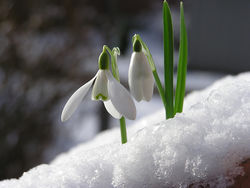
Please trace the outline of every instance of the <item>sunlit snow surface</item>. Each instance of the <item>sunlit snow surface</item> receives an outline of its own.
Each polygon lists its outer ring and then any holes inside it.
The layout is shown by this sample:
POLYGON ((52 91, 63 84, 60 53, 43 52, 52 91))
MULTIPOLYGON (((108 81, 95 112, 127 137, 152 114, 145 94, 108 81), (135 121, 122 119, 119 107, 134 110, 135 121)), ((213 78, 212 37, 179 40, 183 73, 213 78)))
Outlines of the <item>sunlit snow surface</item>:
POLYGON ((186 187, 191 184, 196 185, 200 185, 209 183, 211 187, 225 187, 232 184, 234 176, 244 173, 238 164, 250 157, 250 73, 245 73, 235 77, 227 77, 217 82, 210 87, 202 91, 193 93, 186 97, 184 111, 182 114, 177 114, 175 118, 168 120, 164 120, 164 111, 162 110, 142 119, 128 129, 129 142, 124 145, 120 145, 120 134, 119 129, 113 129, 99 135, 92 141, 86 144, 79 145, 67 153, 59 156, 49 165, 41 165, 25 173, 20 179, 7 180, 0 182, 0 187, 31 188, 63 188, 61 187, 80 188, 90 187, 96 188, 123 187, 127 188, 152 187, 186 187))

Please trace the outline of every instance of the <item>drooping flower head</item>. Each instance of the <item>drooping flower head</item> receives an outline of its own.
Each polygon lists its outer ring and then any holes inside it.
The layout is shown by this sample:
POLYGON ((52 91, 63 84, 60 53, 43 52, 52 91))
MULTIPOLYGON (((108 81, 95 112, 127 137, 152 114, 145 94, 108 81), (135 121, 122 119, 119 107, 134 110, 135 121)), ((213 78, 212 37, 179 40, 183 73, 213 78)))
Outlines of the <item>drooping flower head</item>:
POLYGON ((86 96, 92 85, 93 85, 92 94, 92 100, 102 100, 107 110, 114 118, 119 119, 123 116, 128 119, 134 120, 136 117, 136 110, 135 105, 129 93, 112 75, 109 69, 109 56, 105 48, 101 54, 100 54, 98 63, 99 69, 95 76, 89 81, 78 89, 69 99, 65 105, 62 112, 61 116, 61 120, 64 121, 68 120, 77 108, 81 102, 86 96))
POLYGON ((142 46, 139 40, 137 39, 136 39, 133 44, 133 52, 131 57, 128 75, 128 79, 130 91, 133 96, 138 102, 142 100, 150 101, 152 97, 153 93, 154 85, 154 80, 151 68, 145 55, 142 50, 142 46))

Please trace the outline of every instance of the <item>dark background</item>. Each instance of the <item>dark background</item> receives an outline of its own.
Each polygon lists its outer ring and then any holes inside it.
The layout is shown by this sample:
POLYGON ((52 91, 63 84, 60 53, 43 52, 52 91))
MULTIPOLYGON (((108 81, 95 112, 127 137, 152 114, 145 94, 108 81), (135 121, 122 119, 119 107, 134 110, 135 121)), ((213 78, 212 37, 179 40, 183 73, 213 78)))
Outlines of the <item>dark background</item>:
MULTIPOLYGON (((59 127, 61 110, 67 99, 75 90, 92 77, 97 67, 97 58, 104 44, 111 46, 119 46, 122 54, 129 54, 131 49, 131 41, 132 31, 152 30, 151 37, 157 41, 162 41, 161 20, 161 7, 162 1, 154 1, 146 0, 142 1, 130 0, 125 1, 111 0, 100 1, 90 0, 0 0, 0 179, 19 177, 23 172, 43 162, 50 162, 44 155, 48 147, 53 145, 59 134, 56 130, 63 129, 59 127), (154 28, 155 24, 150 18, 157 22, 160 27, 154 28)), ((237 1, 227 0, 192 0, 184 2, 189 39, 189 71, 209 71, 230 74, 235 74, 249 69, 250 53, 249 49, 250 17, 250 3, 246 0, 237 1)), ((97 105, 97 124, 96 133, 109 127, 109 117, 102 105, 97 105)), ((175 32, 175 47, 178 51, 178 31, 179 1, 168 1, 172 9, 175 32)), ((162 42, 149 44, 157 50, 162 48, 162 42)), ((63 139, 61 143, 64 147, 61 152, 71 148, 63 139)))

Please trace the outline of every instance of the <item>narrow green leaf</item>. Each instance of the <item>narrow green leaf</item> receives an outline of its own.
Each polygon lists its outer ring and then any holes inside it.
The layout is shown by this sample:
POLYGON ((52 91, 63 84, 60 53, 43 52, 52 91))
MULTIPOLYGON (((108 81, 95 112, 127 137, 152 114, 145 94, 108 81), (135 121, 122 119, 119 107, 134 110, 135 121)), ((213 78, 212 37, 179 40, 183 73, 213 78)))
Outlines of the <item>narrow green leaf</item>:
POLYGON ((179 56, 179 60, 177 74, 177 82, 175 100, 175 114, 178 112, 182 112, 183 108, 183 104, 185 93, 186 74, 187 70, 187 64, 188 52, 187 35, 184 17, 184 13, 183 4, 181 1, 180 6, 180 41, 179 56))
POLYGON ((173 33, 172 21, 170 9, 166 0, 164 0, 163 5, 163 32, 164 52, 164 73, 165 91, 165 95, 167 103, 166 106, 166 118, 172 118, 174 115, 173 96, 173 66, 174 58, 173 60, 174 52, 173 33))

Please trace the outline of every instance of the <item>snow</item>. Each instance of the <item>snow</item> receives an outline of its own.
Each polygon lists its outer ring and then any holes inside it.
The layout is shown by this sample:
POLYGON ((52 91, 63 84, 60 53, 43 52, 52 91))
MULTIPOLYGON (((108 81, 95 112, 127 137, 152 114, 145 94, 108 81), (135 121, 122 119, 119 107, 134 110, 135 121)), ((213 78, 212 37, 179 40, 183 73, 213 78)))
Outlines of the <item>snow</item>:
POLYGON ((192 184, 195 187, 208 184, 212 187, 227 187, 233 183, 233 177, 245 173, 239 164, 250 157, 250 73, 244 73, 234 77, 230 76, 223 78, 204 90, 194 92, 187 96, 185 100, 184 112, 176 115, 174 119, 164 120, 164 111, 163 109, 138 121, 128 129, 128 143, 124 145, 120 145, 120 133, 118 128, 113 129, 100 134, 89 143, 79 145, 68 152, 60 155, 50 164, 42 164, 26 172, 18 179, 7 180, 0 182, 0 188, 12 187, 19 188, 34 188, 39 187, 68 188, 87 187, 96 188, 117 187, 134 188, 143 187, 147 188, 154 187, 187 187, 192 184))

